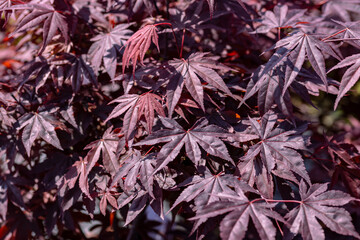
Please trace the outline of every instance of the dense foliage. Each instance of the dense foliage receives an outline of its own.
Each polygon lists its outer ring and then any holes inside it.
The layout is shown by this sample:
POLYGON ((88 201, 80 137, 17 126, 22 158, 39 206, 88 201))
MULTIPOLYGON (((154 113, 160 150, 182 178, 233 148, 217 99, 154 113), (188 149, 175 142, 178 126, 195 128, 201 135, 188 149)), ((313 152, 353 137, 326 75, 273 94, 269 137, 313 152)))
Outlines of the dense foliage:
POLYGON ((347 239, 360 238, 360 154, 358 106, 349 100, 360 74, 360 0, 301 0, 297 1, 231 0, 94 0, 0 0, 0 7, 2 31, 0 35, 0 147, 1 155, 0 192, 0 239, 231 239, 347 239), (350 114, 331 118, 325 115, 337 109, 350 114))

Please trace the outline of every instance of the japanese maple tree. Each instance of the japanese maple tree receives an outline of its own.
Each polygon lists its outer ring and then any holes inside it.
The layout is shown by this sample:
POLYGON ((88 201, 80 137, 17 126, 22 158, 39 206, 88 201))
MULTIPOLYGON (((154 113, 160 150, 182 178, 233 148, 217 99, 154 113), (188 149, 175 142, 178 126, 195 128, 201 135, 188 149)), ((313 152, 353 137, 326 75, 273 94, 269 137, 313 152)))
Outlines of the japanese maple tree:
POLYGON ((0 0, 1 27, 0 38, 0 162, 0 239, 317 239, 360 239, 360 120, 359 108, 360 50, 360 0, 311 0, 305 1, 223 0, 0 0))

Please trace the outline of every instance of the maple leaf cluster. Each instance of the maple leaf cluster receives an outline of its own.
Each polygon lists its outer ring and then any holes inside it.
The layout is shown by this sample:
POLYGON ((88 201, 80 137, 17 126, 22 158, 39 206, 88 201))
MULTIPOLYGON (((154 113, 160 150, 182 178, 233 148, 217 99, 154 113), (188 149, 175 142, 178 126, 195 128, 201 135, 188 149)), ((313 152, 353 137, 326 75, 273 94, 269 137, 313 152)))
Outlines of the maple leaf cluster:
POLYGON ((360 239, 360 171, 359 114, 355 113, 358 81, 360 77, 360 0, 301 1, 221 0, 0 0, 1 31, 0 36, 0 162, 0 239, 231 239, 336 239, 360 239), (336 122, 325 116, 327 112, 344 118, 336 122))

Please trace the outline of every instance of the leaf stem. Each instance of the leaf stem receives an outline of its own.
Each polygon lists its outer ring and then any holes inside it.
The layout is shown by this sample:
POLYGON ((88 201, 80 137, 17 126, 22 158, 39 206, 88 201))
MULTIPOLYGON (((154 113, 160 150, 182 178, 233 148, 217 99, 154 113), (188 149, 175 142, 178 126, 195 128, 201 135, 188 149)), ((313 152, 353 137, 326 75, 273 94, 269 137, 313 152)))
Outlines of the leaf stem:
POLYGON ((279 230, 282 237, 284 236, 284 234, 283 230, 282 230, 280 225, 278 221, 278 220, 275 219, 276 224, 279 230))
POLYGON ((144 157, 149 154, 149 153, 154 147, 153 145, 145 154, 143 157, 144 157))
POLYGON ((179 56, 181 60, 182 56, 184 43, 184 38, 186 29, 184 27, 183 32, 181 45, 180 56, 179 56))
POLYGON ((325 38, 321 39, 321 41, 324 41, 337 35, 347 30, 347 28, 346 28, 344 29, 343 29, 325 38))
POLYGON ((155 28, 157 26, 163 25, 167 25, 171 27, 173 36, 175 40, 176 44, 177 51, 180 57, 180 54, 178 42, 176 37, 175 34, 173 27, 171 23, 163 22, 164 23, 160 23, 154 24, 155 28))
POLYGON ((20 0, 11 0, 12 3, 19 4, 26 4, 26 3, 20 0))
POLYGON ((281 32, 280 31, 280 27, 277 28, 278 40, 280 40, 280 36, 281 32))
POLYGON ((294 200, 284 200, 268 199, 262 198, 258 198, 256 199, 255 199, 249 202, 251 203, 251 204, 255 202, 262 201, 270 202, 283 203, 294 203, 303 204, 303 202, 302 201, 294 200))

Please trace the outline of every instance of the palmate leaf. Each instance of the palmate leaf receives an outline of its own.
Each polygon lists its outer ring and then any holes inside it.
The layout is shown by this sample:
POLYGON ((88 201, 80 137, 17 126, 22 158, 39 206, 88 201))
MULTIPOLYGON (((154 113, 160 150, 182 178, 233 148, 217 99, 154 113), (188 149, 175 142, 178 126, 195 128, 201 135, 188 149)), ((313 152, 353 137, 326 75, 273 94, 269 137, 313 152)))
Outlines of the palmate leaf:
POLYGON ((344 142, 344 136, 342 135, 336 135, 331 137, 327 136, 324 136, 323 143, 324 144, 321 148, 322 150, 326 150, 326 151, 330 156, 332 160, 334 163, 338 162, 338 159, 340 159, 350 166, 354 169, 360 169, 359 167, 352 158, 358 155, 360 155, 359 154, 355 146, 351 144, 347 143, 344 142))
POLYGON ((286 76, 285 82, 285 86, 283 89, 283 95, 299 73, 305 61, 306 56, 314 70, 321 79, 326 87, 328 82, 326 75, 325 62, 324 57, 324 53, 328 54, 340 60, 338 55, 329 44, 318 39, 306 33, 299 31, 277 42, 272 48, 277 50, 267 63, 264 68, 259 75, 259 77, 262 77, 269 73, 273 69, 280 64, 285 64, 292 68, 292 72, 286 76), (287 63, 288 59, 292 63, 290 64, 287 63))
POLYGON ((346 42, 358 48, 360 48, 360 26, 359 28, 360 21, 352 22, 343 22, 337 21, 333 19, 332 21, 341 26, 341 28, 337 29, 337 31, 329 36, 330 37, 325 38, 325 40, 329 39, 331 37, 336 37, 337 39, 341 39, 346 40, 346 42))
POLYGON ((246 182, 251 186, 253 187, 255 183, 258 190, 261 194, 262 196, 270 199, 273 198, 274 190, 273 176, 267 171, 265 166, 263 162, 259 156, 255 157, 250 161, 248 161, 240 162, 238 165, 239 171, 241 175, 241 179, 246 182))
POLYGON ((119 158, 115 155, 118 143, 118 139, 117 135, 111 132, 112 128, 113 127, 109 127, 104 133, 102 138, 87 145, 84 149, 90 149, 86 156, 87 165, 86 166, 86 171, 85 175, 87 176, 90 172, 93 167, 100 157, 100 153, 102 153, 102 158, 103 164, 106 170, 112 175, 114 175, 120 167, 119 158))
POLYGON ((46 112, 38 112, 40 113, 34 112, 36 113, 27 113, 18 120, 20 125, 18 129, 24 128, 22 135, 22 141, 26 150, 28 156, 30 156, 31 147, 35 140, 39 137, 48 143, 61 150, 63 150, 60 143, 55 131, 55 127, 62 124, 58 121, 54 120, 52 116, 46 112))
POLYGON ((261 22, 262 24, 263 25, 256 29, 256 33, 266 33, 275 28, 279 30, 282 28, 292 28, 299 20, 305 14, 306 10, 298 10, 300 9, 289 10, 287 5, 278 5, 274 7, 273 11, 266 11, 264 16, 261 22))
MULTIPOLYGON (((79 179, 78 183, 80 188, 82 192, 91 198, 89 191, 88 181, 87 176, 86 170, 87 164, 87 160, 80 157, 80 159, 73 164, 68 170, 65 175, 62 176, 56 183, 58 187, 59 191, 58 192, 59 196, 65 198, 61 200, 61 205, 64 211, 65 211, 73 205, 67 203, 70 201, 66 201, 65 196, 68 192, 75 188, 75 185, 78 179, 79 179)), ((74 203, 73 201, 69 203, 74 203)))
POLYGON ((280 66, 268 72, 266 75, 260 76, 264 68, 264 66, 259 67, 253 74, 247 86, 245 95, 242 100, 241 104, 257 93, 257 102, 260 114, 263 115, 274 107, 274 103, 283 114, 292 119, 293 117, 293 107, 290 95, 290 90, 292 90, 298 94, 303 100, 315 107, 311 100, 310 95, 318 96, 320 91, 326 91, 326 87, 328 93, 335 94, 339 93, 336 87, 340 84, 337 81, 327 78, 328 85, 325 85, 320 78, 313 73, 303 68, 301 70, 297 75, 295 80, 291 84, 289 89, 285 89, 285 80, 293 71, 289 62, 289 66, 286 66, 284 71, 284 66, 280 66))
POLYGON ((126 45, 122 60, 122 71, 124 75, 125 69, 129 64, 131 59, 133 66, 133 74, 135 71, 135 69, 138 58, 140 59, 140 64, 144 65, 143 62, 144 57, 152 42, 154 43, 159 51, 158 37, 157 33, 157 29, 155 25, 147 25, 142 28, 136 32, 129 38, 125 44, 126 45))
POLYGON ((136 183, 133 188, 130 192, 124 192, 117 198, 118 207, 121 208, 128 204, 132 201, 132 202, 127 213, 126 219, 125 226, 134 220, 145 208, 149 203, 151 207, 158 216, 162 219, 164 219, 163 208, 163 200, 162 191, 158 185, 159 184, 154 184, 154 194, 157 198, 152 198, 149 193, 136 183))
POLYGON ((343 235, 353 236, 360 239, 360 235, 356 232, 351 220, 350 214, 343 208, 339 208, 338 206, 342 206, 355 199, 346 193, 335 190, 326 191, 328 184, 317 184, 311 185, 308 189, 304 181, 301 181, 299 188, 299 192, 301 197, 300 205, 289 212, 285 217, 291 225, 290 230, 293 234, 301 234, 303 238, 307 240, 316 239, 320 240, 325 239, 325 235, 321 225, 318 221, 319 220, 333 231, 343 235))
POLYGON ((215 88, 224 92, 231 96, 233 96, 223 80, 215 70, 229 71, 233 69, 217 62, 217 57, 208 56, 208 53, 197 52, 192 54, 186 59, 174 59, 168 63, 177 70, 178 74, 176 74, 171 78, 167 88, 168 105, 169 111, 169 116, 171 116, 174 109, 179 100, 184 85, 185 85, 190 94, 203 110, 205 110, 204 103, 204 96, 203 87, 200 79, 205 81, 215 88))
POLYGON ((138 150, 134 150, 134 152, 131 156, 126 158, 125 160, 121 162, 121 167, 114 177, 113 182, 116 182, 125 177, 124 183, 122 187, 125 192, 128 192, 133 189, 134 186, 138 179, 139 179, 143 188, 148 192, 151 197, 155 199, 154 192, 153 194, 154 176, 152 173, 154 172, 154 167, 156 164, 156 154, 153 153, 145 156, 141 156, 141 154, 138 150))
POLYGON ((107 203, 109 202, 111 206, 115 209, 117 209, 117 200, 115 198, 108 189, 108 190, 101 194, 102 196, 99 205, 100 211, 105 217, 106 213, 107 203))
POLYGON ((25 66, 24 72, 20 77, 19 82, 20 80, 20 87, 34 80, 35 90, 36 92, 44 85, 51 74, 52 71, 54 67, 55 66, 51 64, 49 60, 41 56, 39 56, 25 66))
POLYGON ((325 16, 335 18, 333 17, 338 16, 343 20, 348 22, 351 21, 351 14, 355 13, 356 14, 360 13, 360 5, 358 0, 330 0, 325 3, 323 11, 323 15, 325 16))
POLYGON ((133 31, 126 29, 132 24, 120 24, 107 33, 101 33, 90 40, 95 41, 90 48, 88 53, 91 64, 94 66, 96 72, 98 71, 101 64, 103 62, 105 69, 111 78, 114 78, 115 76, 117 61, 120 51, 121 47, 125 45, 126 40, 128 40, 133 31))
POLYGON ((153 173, 155 173, 167 165, 167 164, 175 159, 184 145, 187 155, 194 164, 199 165, 201 158, 201 152, 199 145, 207 152, 212 155, 219 157, 234 164, 223 141, 218 138, 231 136, 232 135, 220 127, 213 125, 208 125, 208 121, 203 118, 197 121, 190 130, 185 130, 174 120, 166 118, 160 117, 161 123, 168 129, 163 129, 153 133, 138 143, 134 144, 134 146, 149 145, 153 145, 158 143, 167 142, 161 149, 157 156, 157 164, 153 173))
POLYGON ((43 41, 42 45, 39 50, 39 55, 43 52, 45 48, 50 42, 55 35, 58 29, 60 31, 65 40, 65 44, 70 41, 68 34, 68 24, 65 16, 59 12, 54 9, 51 5, 39 4, 23 4, 25 5, 20 4, 6 9, 12 10, 21 9, 30 9, 33 11, 27 15, 18 23, 16 28, 12 35, 16 33, 22 32, 27 30, 30 28, 37 26, 44 21, 43 28, 43 41))
MULTIPOLYGON (((300 134, 306 130, 306 124, 296 129, 289 129, 286 122, 284 122, 276 127, 275 126, 277 122, 277 116, 271 112, 267 112, 262 118, 260 123, 255 120, 250 118, 251 126, 253 132, 258 135, 260 140, 261 141, 250 147, 246 155, 242 157, 238 166, 240 171, 242 174, 249 175, 253 174, 257 171, 255 163, 254 163, 256 156, 260 156, 266 174, 273 173, 278 176, 295 182, 299 182, 293 174, 295 173, 310 183, 310 179, 304 165, 303 159, 297 150, 306 150, 307 139, 300 134), (251 168, 244 166, 252 166, 251 168)), ((260 163, 260 169, 262 168, 260 163)))
POLYGON ((251 218, 259 235, 260 239, 275 239, 276 230, 270 218, 273 218, 280 221, 284 221, 282 217, 271 209, 277 204, 271 204, 261 201, 249 201, 242 191, 237 190, 237 193, 219 193, 215 196, 220 197, 221 201, 214 202, 201 208, 196 212, 196 216, 188 220, 199 220, 204 223, 207 219, 227 213, 227 214, 220 223, 220 237, 225 240, 240 240, 244 238, 247 230, 250 218, 251 218))
POLYGON ((249 82, 247 86, 246 93, 242 100, 244 102, 258 92, 257 100, 260 114, 263 115, 267 112, 272 109, 275 102, 277 106, 281 111, 281 112, 287 116, 292 117, 293 115, 293 107, 292 105, 289 91, 287 90, 283 93, 285 81, 282 70, 279 67, 274 69, 267 74, 259 78, 259 73, 261 73, 263 66, 254 73, 249 82))
MULTIPOLYGON (((326 79, 328 80, 328 85, 326 86, 319 77, 314 74, 314 73, 303 68, 299 73, 296 80, 292 83, 291 88, 292 89, 304 100, 310 104, 313 105, 311 99, 310 100, 310 95, 317 96, 319 96, 321 90, 322 91, 327 91, 327 93, 336 94, 338 94, 338 90, 339 82, 334 80, 330 78, 326 79)), ((286 73, 284 74, 289 74, 289 71, 291 71, 290 67, 286 69, 286 73)))
POLYGON ((169 212, 178 205, 182 202, 189 202, 195 199, 195 204, 198 208, 203 207, 219 200, 220 199, 217 195, 218 193, 231 191, 230 187, 241 186, 244 192, 253 191, 252 188, 242 181, 238 180, 234 175, 221 173, 215 175, 211 173, 207 168, 203 176, 196 175, 186 180, 182 183, 176 187, 188 186, 182 192, 176 200, 170 209, 169 212))
POLYGON ((147 191, 141 190, 140 191, 132 202, 127 215, 125 225, 127 225, 136 218, 137 215, 149 204, 151 207, 155 212, 161 219, 164 219, 163 212, 163 201, 162 190, 156 185, 154 185, 154 195, 157 197, 152 199, 147 191))
POLYGON ((138 121, 140 120, 141 116, 144 116, 147 124, 146 127, 148 132, 151 133, 151 132, 155 117, 155 111, 161 116, 165 117, 165 114, 161 103, 162 99, 158 95, 148 92, 141 95, 133 94, 126 94, 110 102, 109 104, 115 103, 119 103, 113 110, 109 116, 106 121, 119 116, 126 112, 123 122, 123 126, 122 130, 125 135, 127 140, 131 140, 133 136, 132 136, 138 121))
MULTIPOLYGON (((254 189, 244 182, 240 180, 235 176, 230 174, 226 174, 222 172, 218 174, 212 174, 207 168, 202 176, 197 175, 190 177, 176 187, 188 186, 182 192, 176 200, 168 212, 169 212, 178 205, 182 202, 189 202, 194 200, 195 205, 194 210, 196 211, 210 204, 220 200, 220 199, 217 195, 220 193, 227 193, 232 192, 231 188, 237 189, 238 194, 244 195, 245 192, 250 192, 257 193, 254 189)), ((198 228, 198 233, 202 234, 206 234, 206 226, 210 226, 209 222, 203 224, 205 221, 205 219, 198 219, 194 224, 192 231, 190 235, 198 228), (198 227, 202 225, 202 227, 198 227)))
POLYGON ((334 109, 334 111, 337 107, 342 97, 356 84, 360 77, 360 54, 356 54, 348 57, 344 59, 335 66, 329 70, 329 72, 339 68, 348 67, 346 66, 353 65, 349 68, 348 68, 342 77, 341 84, 340 82, 339 92, 335 102, 334 109))
POLYGON ((96 87, 97 87, 97 79, 93 69, 92 68, 86 61, 85 59, 85 55, 83 55, 78 57, 72 56, 74 55, 67 54, 66 57, 69 61, 70 64, 66 67, 68 67, 66 72, 65 73, 65 80, 69 80, 71 83, 72 88, 74 92, 79 92, 81 86, 83 85, 92 84, 96 87))

